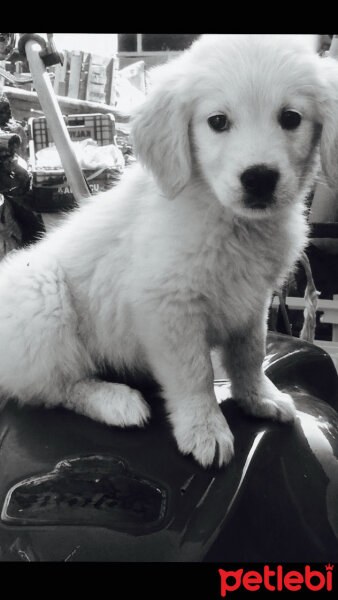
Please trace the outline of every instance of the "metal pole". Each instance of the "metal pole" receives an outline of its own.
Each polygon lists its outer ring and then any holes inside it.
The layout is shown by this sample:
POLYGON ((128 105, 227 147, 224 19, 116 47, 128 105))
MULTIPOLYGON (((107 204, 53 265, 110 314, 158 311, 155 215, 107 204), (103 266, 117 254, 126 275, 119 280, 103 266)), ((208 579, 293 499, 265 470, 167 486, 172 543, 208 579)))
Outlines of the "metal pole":
POLYGON ((70 137, 53 89, 50 79, 40 55, 41 47, 35 40, 27 40, 25 47, 26 54, 36 91, 43 111, 47 119, 48 125, 60 157, 66 176, 68 182, 72 190, 75 200, 80 203, 81 199, 92 197, 75 154, 70 137))

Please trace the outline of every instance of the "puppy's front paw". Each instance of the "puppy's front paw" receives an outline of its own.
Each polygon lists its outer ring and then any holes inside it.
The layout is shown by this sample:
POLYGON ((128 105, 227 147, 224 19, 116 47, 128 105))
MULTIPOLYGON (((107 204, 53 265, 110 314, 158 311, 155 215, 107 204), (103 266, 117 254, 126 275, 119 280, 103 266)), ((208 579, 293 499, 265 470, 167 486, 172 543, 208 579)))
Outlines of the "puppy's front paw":
POLYGON ((214 414, 208 417, 202 422, 187 422, 174 426, 174 432, 177 443, 180 450, 183 454, 192 454, 197 461, 205 468, 211 466, 216 458, 219 467, 228 464, 232 458, 234 453, 233 436, 226 421, 221 412, 218 414, 214 414))
POLYGON ((246 413, 248 413, 258 417, 267 418, 285 423, 290 423, 294 421, 296 416, 296 408, 290 395, 279 391, 276 387, 270 380, 266 378, 261 395, 242 405, 246 413))

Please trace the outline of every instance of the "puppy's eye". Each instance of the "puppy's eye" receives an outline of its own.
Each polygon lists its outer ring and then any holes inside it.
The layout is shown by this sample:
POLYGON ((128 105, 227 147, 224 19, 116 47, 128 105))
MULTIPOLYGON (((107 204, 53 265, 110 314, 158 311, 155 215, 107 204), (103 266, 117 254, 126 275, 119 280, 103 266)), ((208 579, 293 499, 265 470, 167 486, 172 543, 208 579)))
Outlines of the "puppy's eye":
POLYGON ((283 110, 280 116, 279 121, 282 128, 288 130, 293 130, 297 128, 300 124, 302 119, 302 117, 300 113, 294 110, 283 110))
POLYGON ((212 116, 208 118, 208 123, 211 128, 215 131, 220 132, 227 130, 229 127, 229 121, 226 115, 222 114, 218 114, 212 116))

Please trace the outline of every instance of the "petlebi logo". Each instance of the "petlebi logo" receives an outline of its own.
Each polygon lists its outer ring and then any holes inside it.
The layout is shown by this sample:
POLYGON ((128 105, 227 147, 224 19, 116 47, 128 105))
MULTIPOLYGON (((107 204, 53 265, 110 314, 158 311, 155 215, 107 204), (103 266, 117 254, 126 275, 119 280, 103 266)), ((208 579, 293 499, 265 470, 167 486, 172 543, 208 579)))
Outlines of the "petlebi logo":
POLYGON ((220 586, 221 596, 225 597, 232 592, 242 589, 250 591, 256 591, 261 589, 265 589, 269 591, 297 591, 307 589, 310 591, 332 591, 332 577, 333 565, 328 564, 320 571, 311 567, 311 565, 306 565, 302 571, 288 569, 281 565, 272 567, 265 565, 261 572, 254 570, 247 570, 241 569, 229 571, 223 569, 219 569, 220 579, 221 577, 220 586))

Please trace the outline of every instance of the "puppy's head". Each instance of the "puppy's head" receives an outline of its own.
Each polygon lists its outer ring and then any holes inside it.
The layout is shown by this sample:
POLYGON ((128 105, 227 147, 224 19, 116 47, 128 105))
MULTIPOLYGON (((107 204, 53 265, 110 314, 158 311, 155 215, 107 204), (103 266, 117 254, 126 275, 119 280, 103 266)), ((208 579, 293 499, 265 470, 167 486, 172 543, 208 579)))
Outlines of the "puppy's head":
POLYGON ((152 171, 160 186, 168 197, 173 197, 193 179, 200 178, 207 184, 221 204, 232 209, 234 213, 257 218, 264 216, 303 197, 313 177, 317 164, 317 150, 320 144, 323 169, 330 184, 337 185, 338 115, 338 63, 332 59, 319 57, 316 51, 316 42, 312 36, 228 35, 202 36, 186 53, 158 70, 158 81, 134 117, 132 131, 135 152, 143 164, 152 171))

